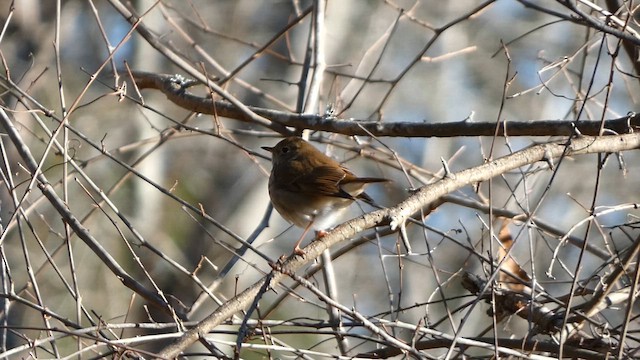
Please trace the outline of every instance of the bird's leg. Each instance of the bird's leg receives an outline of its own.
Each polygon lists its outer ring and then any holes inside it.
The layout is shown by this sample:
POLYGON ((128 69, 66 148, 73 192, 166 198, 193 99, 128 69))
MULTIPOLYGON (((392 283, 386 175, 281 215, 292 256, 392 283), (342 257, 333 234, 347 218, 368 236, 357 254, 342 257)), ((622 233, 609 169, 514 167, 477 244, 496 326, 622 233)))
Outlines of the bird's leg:
POLYGON ((300 249, 300 245, 303 240, 305 236, 311 228, 313 224, 313 220, 309 222, 309 223, 303 232, 301 236, 297 242, 296 243, 294 249, 294 254, 299 255, 304 255, 305 251, 301 248, 300 249))
MULTIPOLYGON (((294 250, 294 254, 299 255, 305 255, 305 251, 299 246, 310 229, 311 229, 315 219, 311 220, 304 230, 301 236, 295 245, 294 250)), ((324 230, 317 230, 319 231, 315 231, 315 239, 319 239, 325 236, 328 233, 324 230)))

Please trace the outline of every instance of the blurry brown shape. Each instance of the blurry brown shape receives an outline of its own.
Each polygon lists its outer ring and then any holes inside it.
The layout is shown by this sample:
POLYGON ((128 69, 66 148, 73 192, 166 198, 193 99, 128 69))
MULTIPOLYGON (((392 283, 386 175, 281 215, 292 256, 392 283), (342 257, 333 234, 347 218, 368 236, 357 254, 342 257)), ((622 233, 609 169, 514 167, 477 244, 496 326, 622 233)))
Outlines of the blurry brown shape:
POLYGON ((508 226, 511 221, 510 219, 505 219, 499 232, 498 239, 502 246, 498 248, 497 256, 497 260, 500 265, 500 271, 498 275, 498 279, 500 286, 514 292, 523 292, 530 287, 531 279, 527 272, 517 263, 510 253, 514 242, 509 229, 508 226))
POLYGON ((525 311, 528 303, 528 294, 531 294, 530 287, 531 279, 527 273, 515 260, 511 255, 511 251, 514 241, 508 226, 512 221, 505 218, 498 234, 498 239, 501 245, 498 249, 497 254, 497 262, 500 267, 498 275, 498 284, 500 289, 505 290, 496 296, 496 302, 500 305, 495 307, 495 317, 500 321, 513 314, 525 311))

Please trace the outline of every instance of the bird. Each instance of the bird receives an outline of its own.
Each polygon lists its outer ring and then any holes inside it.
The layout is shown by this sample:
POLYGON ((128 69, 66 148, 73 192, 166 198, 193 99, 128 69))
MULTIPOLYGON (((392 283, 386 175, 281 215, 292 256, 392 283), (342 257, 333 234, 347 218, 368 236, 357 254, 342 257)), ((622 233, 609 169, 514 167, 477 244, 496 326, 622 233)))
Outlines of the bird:
POLYGON ((270 198, 274 208, 285 220, 305 230, 293 249, 294 253, 303 256, 304 252, 300 247, 301 242, 308 231, 312 228, 316 231, 317 237, 322 237, 326 230, 334 226, 341 213, 357 199, 373 204, 373 200, 364 191, 365 186, 371 183, 389 182, 389 179, 372 177, 358 177, 340 163, 326 155, 306 141, 298 137, 287 137, 272 147, 261 147, 272 154, 272 170, 270 174, 268 186, 270 198))

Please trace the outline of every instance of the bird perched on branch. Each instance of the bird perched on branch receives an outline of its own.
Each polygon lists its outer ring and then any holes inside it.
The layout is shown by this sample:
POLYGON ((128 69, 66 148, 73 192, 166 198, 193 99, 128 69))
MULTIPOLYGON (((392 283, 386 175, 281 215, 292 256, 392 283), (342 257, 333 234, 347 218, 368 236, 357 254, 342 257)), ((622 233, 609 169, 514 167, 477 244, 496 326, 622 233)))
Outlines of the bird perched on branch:
POLYGON ((279 142, 275 147, 262 147, 272 153, 272 169, 269 180, 269 193, 273 206, 284 219, 305 230, 295 246, 294 253, 303 254, 300 244, 307 232, 312 228, 317 231, 319 236, 326 230, 335 225, 336 218, 351 204, 358 198, 372 204, 372 200, 364 191, 365 186, 371 183, 389 182, 388 178, 358 177, 339 163, 321 152, 303 139, 296 137, 288 137, 279 142))

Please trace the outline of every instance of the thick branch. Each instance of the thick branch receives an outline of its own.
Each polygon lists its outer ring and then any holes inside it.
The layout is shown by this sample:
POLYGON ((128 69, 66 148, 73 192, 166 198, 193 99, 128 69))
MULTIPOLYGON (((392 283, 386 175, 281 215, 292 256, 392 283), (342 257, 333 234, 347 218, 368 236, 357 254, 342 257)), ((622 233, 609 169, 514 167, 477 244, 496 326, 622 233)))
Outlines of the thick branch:
MULTIPOLYGON (((446 137, 481 136, 565 136, 576 134, 576 129, 580 134, 595 136, 599 135, 601 121, 593 121, 583 120, 575 122, 556 120, 541 120, 500 123, 496 132, 496 123, 466 121, 429 123, 425 122, 405 122, 399 121, 385 122, 351 119, 342 119, 311 114, 299 114, 249 106, 252 112, 279 124, 300 130, 307 129, 350 135, 389 137, 446 137)), ((165 94, 170 101, 181 107, 194 112, 220 116, 248 122, 252 121, 245 113, 228 102, 194 95, 187 92, 187 88, 194 83, 176 75, 158 74, 136 71, 133 74, 137 86, 141 89, 156 89, 165 94)), ((604 128, 610 133, 621 134, 632 133, 636 127, 640 127, 640 117, 634 113, 626 117, 604 121, 604 128)))

